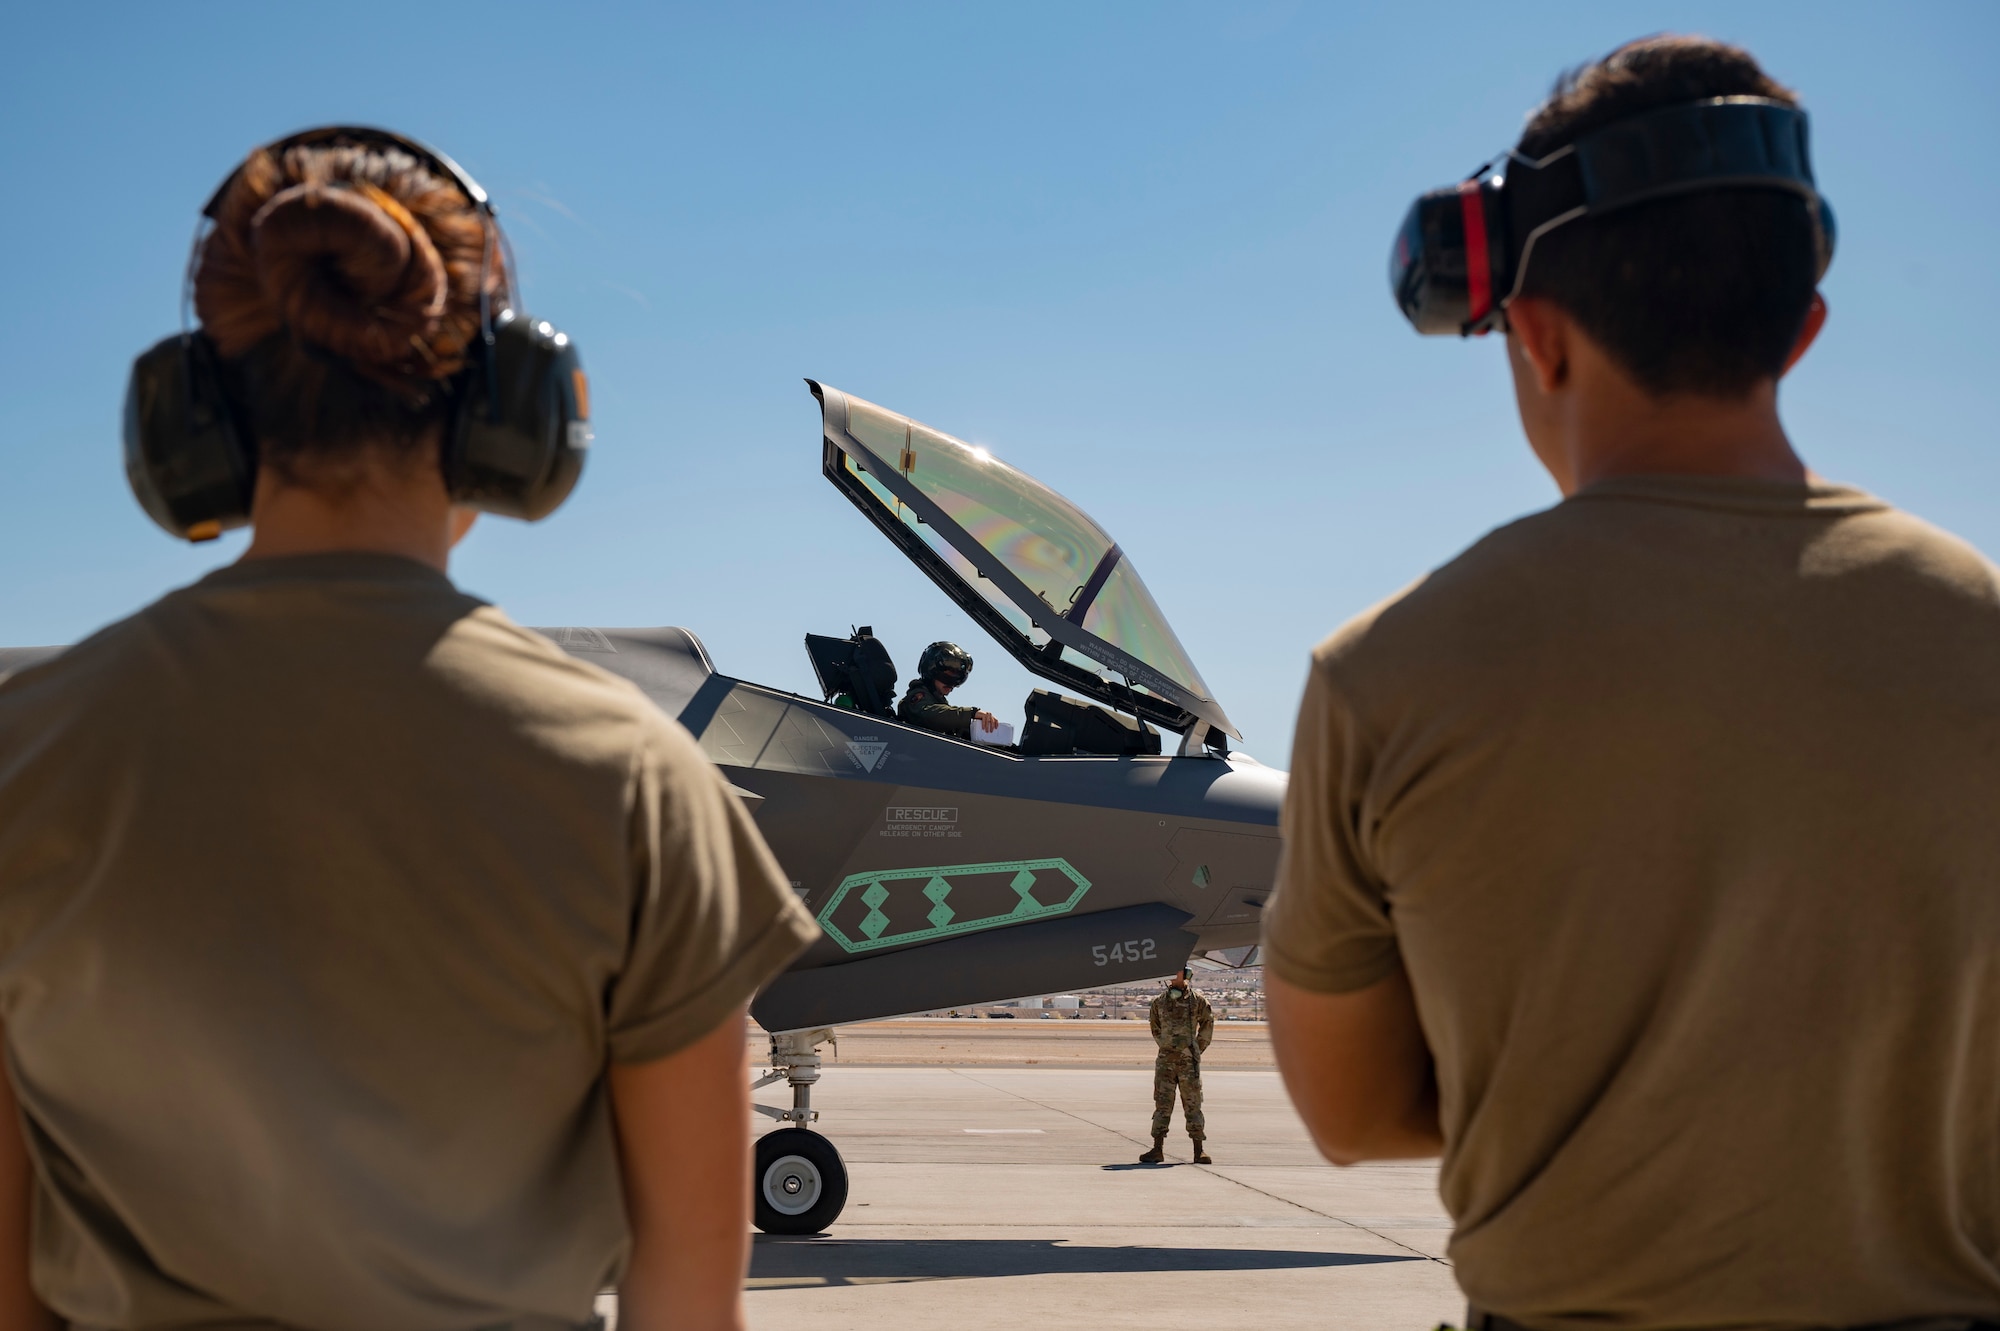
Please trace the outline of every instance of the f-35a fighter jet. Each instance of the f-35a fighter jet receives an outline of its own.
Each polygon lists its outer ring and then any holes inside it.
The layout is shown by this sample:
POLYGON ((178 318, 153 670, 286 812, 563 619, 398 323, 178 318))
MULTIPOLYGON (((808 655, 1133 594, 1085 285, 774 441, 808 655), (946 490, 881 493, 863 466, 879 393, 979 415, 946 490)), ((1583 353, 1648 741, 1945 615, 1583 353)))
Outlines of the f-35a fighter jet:
POLYGON ((1228 751, 1237 733, 1122 550, 1075 504, 977 447, 827 385, 809 383, 822 408, 823 473, 862 513, 1023 666, 1057 687, 1032 693, 1017 746, 995 747, 901 724, 893 716, 894 671, 868 678, 869 644, 812 636, 807 644, 828 700, 803 697, 720 674, 687 630, 548 629, 565 648, 631 679, 684 724, 755 808, 759 825, 825 936, 756 999, 751 1012, 772 1037, 770 1081, 789 1080, 794 1107, 763 1110, 786 1124, 759 1139, 754 1198, 758 1226, 777 1233, 815 1233, 830 1225, 846 1201, 846 1174, 834 1146, 810 1128, 819 1044, 841 1023, 1163 976, 1191 958, 1248 961, 1276 864, 1284 775, 1228 751), (1179 743, 1163 754, 1160 729, 1179 733, 1179 743))
MULTIPOLYGON (((810 1128, 820 1046, 837 1024, 1159 977, 1191 959, 1240 965, 1254 959, 1261 908, 1275 873, 1284 775, 1229 752, 1229 737, 1239 737, 1121 549, 1070 501, 977 447, 828 386, 810 383, 822 409, 823 474, 981 627, 1029 670, 1058 687, 1032 693, 1017 745, 997 747, 900 724, 890 709, 896 679, 879 644, 813 636, 806 641, 826 697, 809 698, 722 674, 688 629, 544 628, 567 651, 630 679, 692 732, 742 796, 825 936, 753 1001, 752 1015, 771 1036, 770 1072, 757 1085, 788 1081, 792 1108, 759 1107, 784 1124, 759 1138, 753 1192, 757 1226, 775 1233, 819 1233, 837 1218, 848 1194, 845 1167, 831 1142, 810 1128), (1164 754, 1160 730, 1181 736, 1164 754)), ((0 650, 0 671, 55 649, 0 650)))

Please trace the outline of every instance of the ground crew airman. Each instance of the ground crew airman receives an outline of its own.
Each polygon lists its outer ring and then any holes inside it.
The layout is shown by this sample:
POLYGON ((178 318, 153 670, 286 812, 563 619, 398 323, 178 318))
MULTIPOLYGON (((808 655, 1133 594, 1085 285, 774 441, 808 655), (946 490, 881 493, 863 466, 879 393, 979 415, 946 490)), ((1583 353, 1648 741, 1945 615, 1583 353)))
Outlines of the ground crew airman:
POLYGON ((1204 1148, 1205 1130, 1200 1058, 1213 1040, 1214 1019, 1208 1001, 1193 989, 1191 969, 1185 967, 1169 980, 1169 987, 1150 1004, 1150 1028, 1160 1052, 1156 1055, 1151 1150, 1138 1158, 1142 1164, 1164 1162, 1164 1141, 1170 1124, 1177 1087, 1192 1145, 1194 1164, 1212 1163, 1204 1148))
POLYGON ((947 701, 949 693, 968 679, 974 662, 971 655, 955 644, 947 641, 938 641, 926 648, 919 661, 918 677, 910 682, 907 693, 898 705, 897 716, 904 723, 967 739, 972 738, 972 726, 976 721, 989 733, 997 727, 997 720, 989 712, 969 707, 952 706, 947 701))

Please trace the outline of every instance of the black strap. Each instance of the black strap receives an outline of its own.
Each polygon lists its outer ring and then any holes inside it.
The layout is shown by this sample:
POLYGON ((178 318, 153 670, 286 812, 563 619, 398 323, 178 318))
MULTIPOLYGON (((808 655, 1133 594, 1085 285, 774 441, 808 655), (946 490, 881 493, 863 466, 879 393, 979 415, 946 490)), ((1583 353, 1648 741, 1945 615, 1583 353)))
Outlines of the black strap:
POLYGON ((1608 125, 1535 162, 1516 157, 1508 169, 1508 190, 1516 198, 1517 245, 1531 228, 1580 206, 1594 217, 1651 199, 1726 186, 1785 189, 1817 202, 1818 195, 1810 164, 1806 113, 1765 98, 1729 97, 1673 106, 1608 125))

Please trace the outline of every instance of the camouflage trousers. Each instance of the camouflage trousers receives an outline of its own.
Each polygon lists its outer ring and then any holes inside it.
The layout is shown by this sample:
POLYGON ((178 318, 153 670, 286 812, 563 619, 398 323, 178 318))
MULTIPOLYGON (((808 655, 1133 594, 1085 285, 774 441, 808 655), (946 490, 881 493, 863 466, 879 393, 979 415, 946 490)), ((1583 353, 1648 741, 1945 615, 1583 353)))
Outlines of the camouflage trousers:
POLYGON ((1192 1050, 1161 1050, 1157 1055, 1155 1067, 1154 1100, 1155 1107, 1151 1127, 1152 1135, 1157 1138, 1166 1136, 1171 1121, 1176 1089, 1180 1095, 1187 1130, 1191 1137, 1205 1137, 1202 1084, 1197 1058, 1192 1050))

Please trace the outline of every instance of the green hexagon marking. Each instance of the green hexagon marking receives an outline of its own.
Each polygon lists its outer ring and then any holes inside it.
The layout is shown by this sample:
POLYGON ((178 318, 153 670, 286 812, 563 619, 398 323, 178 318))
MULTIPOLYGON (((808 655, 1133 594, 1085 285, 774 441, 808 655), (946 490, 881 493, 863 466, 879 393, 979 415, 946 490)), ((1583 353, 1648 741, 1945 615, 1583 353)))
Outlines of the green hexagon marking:
MULTIPOLYGON (((1052 858, 866 872, 846 877, 818 913, 818 923, 846 952, 856 953, 926 941, 1067 913, 1080 901, 1092 885, 1064 859, 1052 858), (1011 874, 1007 885, 1018 900, 1008 909, 970 914, 963 891, 959 908, 947 903, 947 897, 975 877, 1011 874), (855 938, 834 917, 856 888, 868 913, 852 928, 862 936, 855 938), (898 930, 893 926, 897 917, 915 923, 915 910, 925 898, 932 904, 923 918, 930 926, 898 930), (1062 900, 1044 904, 1033 895, 1039 885, 1046 895, 1067 889, 1062 900)), ((971 894, 975 902, 983 893, 990 897, 992 889, 977 889, 971 894)))

